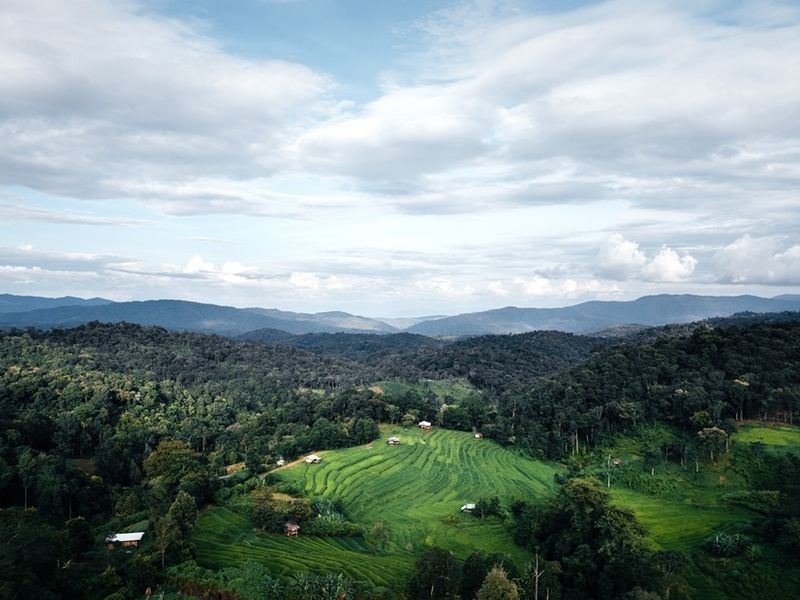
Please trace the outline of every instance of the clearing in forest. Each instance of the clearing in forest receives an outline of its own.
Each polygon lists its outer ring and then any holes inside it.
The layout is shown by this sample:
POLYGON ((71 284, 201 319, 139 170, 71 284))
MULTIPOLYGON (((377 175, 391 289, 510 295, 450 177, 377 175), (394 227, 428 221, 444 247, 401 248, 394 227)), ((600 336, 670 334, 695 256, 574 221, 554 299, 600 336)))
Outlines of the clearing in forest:
POLYGON ((777 453, 789 452, 795 454, 800 454, 800 427, 790 425, 755 423, 750 423, 740 426, 739 430, 734 434, 733 439, 741 443, 759 443, 764 445, 770 452, 777 453))
POLYGON ((236 564, 246 558, 260 560, 279 575, 287 575, 294 571, 341 571, 353 578, 377 586, 402 583, 411 573, 415 559, 426 547, 437 546, 447 548, 463 561, 473 550, 507 554, 522 568, 530 558, 526 552, 514 544, 506 524, 496 517, 481 518, 460 512, 461 505, 497 495, 504 507, 515 499, 544 500, 554 493, 556 466, 525 457, 488 440, 477 440, 472 433, 435 429, 429 432, 398 426, 382 426, 380 439, 367 446, 325 452, 322 464, 310 465, 303 463, 279 473, 280 480, 304 492, 308 496, 323 496, 341 499, 350 520, 362 524, 368 530, 377 522, 383 522, 386 537, 382 552, 377 552, 360 538, 331 538, 304 536, 293 538, 254 531, 245 520, 222 508, 211 509, 201 516, 195 535, 198 560, 204 567, 219 568, 236 564), (385 441, 391 436, 400 436, 401 445, 389 446, 385 441))

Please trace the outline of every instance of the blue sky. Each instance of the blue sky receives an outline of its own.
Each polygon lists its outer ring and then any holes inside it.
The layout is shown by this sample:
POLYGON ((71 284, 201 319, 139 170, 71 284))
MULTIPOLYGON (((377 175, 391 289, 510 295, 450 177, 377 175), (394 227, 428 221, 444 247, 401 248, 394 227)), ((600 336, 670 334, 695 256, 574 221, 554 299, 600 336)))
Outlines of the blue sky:
POLYGON ((0 21, 0 291, 19 294, 103 296, 119 300, 170 297, 237 305, 312 311, 337 309, 377 316, 455 313, 507 305, 558 306, 590 299, 624 299, 652 293, 795 294, 800 288, 800 57, 800 9, 794 2, 599 2, 260 0, 229 2, 169 0, 6 0, 0 21))

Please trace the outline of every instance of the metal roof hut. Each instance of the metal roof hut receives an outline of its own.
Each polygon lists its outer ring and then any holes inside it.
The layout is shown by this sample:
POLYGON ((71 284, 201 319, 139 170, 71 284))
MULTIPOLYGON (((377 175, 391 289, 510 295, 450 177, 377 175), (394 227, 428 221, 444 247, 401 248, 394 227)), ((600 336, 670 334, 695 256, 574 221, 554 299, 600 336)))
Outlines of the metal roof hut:
POLYGON ((141 540, 145 532, 128 532, 126 533, 117 533, 106 537, 105 541, 109 550, 114 549, 118 545, 122 547, 138 547, 141 540))
POLYGON ((285 526, 286 535, 289 537, 297 537, 299 534, 300 526, 294 523, 287 523, 285 526))
POLYGON ((395 436, 393 436, 388 438, 387 443, 388 445, 395 446, 400 444, 401 442, 400 438, 395 436))

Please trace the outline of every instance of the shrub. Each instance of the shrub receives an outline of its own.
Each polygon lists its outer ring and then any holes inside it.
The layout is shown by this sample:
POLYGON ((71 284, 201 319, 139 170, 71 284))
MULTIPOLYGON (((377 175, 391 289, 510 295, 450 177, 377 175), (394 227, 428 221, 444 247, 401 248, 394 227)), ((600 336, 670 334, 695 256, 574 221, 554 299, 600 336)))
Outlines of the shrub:
POLYGON ((747 536, 742 534, 731 534, 719 533, 708 539, 705 544, 710 553, 719 557, 732 557, 742 555, 749 547, 753 546, 751 539, 747 536))

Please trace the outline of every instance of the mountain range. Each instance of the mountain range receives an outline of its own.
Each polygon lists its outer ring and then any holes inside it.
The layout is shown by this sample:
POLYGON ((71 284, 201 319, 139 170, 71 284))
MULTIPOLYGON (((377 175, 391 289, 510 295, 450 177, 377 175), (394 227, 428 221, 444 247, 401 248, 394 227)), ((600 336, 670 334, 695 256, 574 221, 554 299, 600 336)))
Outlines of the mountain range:
POLYGON ((735 296, 653 295, 630 301, 591 301, 560 308, 527 308, 509 307, 442 318, 413 325, 407 331, 430 336, 455 336, 518 333, 536 330, 556 330, 575 333, 591 333, 621 325, 657 326, 672 323, 683 323, 701 320, 712 317, 723 317, 742 312, 764 313, 800 310, 800 295, 786 295, 773 298, 763 298, 749 295, 735 296))
POLYGON ((652 326, 696 321, 712 317, 723 317, 743 312, 762 313, 800 310, 800 295, 786 295, 770 298, 745 295, 724 297, 689 295, 663 295, 647 296, 631 301, 591 301, 560 308, 528 308, 510 307, 445 317, 435 316, 401 319, 377 319, 336 311, 310 314, 265 308, 239 308, 178 300, 160 300, 116 302, 100 298, 84 299, 72 297, 52 298, 0 294, 0 327, 34 327, 38 328, 71 327, 91 322, 125 322, 163 327, 167 329, 195 331, 275 341, 287 334, 297 335, 313 333, 362 333, 387 334, 402 331, 432 337, 457 337, 492 334, 520 333, 538 330, 556 330, 574 333, 591 333, 622 326, 652 326))

